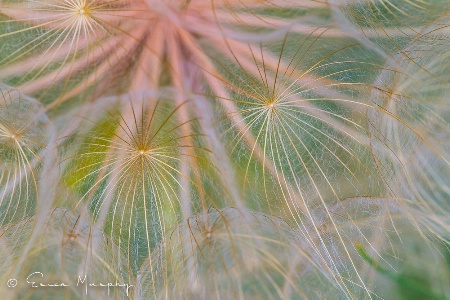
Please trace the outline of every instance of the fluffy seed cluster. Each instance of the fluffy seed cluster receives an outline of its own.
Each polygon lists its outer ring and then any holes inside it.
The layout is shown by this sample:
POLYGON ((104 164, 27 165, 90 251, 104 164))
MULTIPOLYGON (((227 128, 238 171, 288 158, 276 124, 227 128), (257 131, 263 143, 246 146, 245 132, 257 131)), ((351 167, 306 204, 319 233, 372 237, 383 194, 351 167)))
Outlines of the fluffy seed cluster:
POLYGON ((5 299, 410 299, 450 299, 450 182, 450 5, 442 0, 0 0, 0 271, 0 292, 5 299))

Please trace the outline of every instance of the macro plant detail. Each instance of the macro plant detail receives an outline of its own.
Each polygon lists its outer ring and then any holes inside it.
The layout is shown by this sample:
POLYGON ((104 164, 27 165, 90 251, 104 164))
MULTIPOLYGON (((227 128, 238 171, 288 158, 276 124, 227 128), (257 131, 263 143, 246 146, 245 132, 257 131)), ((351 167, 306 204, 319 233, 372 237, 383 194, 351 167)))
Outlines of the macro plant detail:
POLYGON ((354 299, 444 300, 450 298, 449 203, 450 195, 449 24, 450 5, 446 0, 377 1, 301 0, 0 0, 0 255, 0 291, 5 299, 354 299))
POLYGON ((445 25, 438 20, 443 16, 448 14, 448 1, 377 1, 361 0, 353 1, 331 0, 333 13, 336 15, 343 30, 353 31, 359 40, 380 47, 375 50, 382 55, 387 57, 400 51, 407 43, 412 41, 419 37, 425 27, 435 24, 445 25))
MULTIPOLYGON (((94 99, 88 96, 134 89, 156 88, 161 80, 165 80, 163 72, 164 66, 170 72, 173 85, 179 88, 176 77, 188 74, 181 62, 187 60, 198 61, 203 58, 203 53, 198 54, 200 38, 211 39, 211 45, 215 45, 222 35, 237 39, 242 39, 242 33, 235 28, 249 25, 253 27, 274 29, 273 25, 255 17, 253 11, 259 9, 267 9, 268 4, 263 4, 259 1, 251 1, 245 4, 240 1, 141 1, 113 0, 97 1, 93 0, 77 1, 26 1, 5 1, 2 5, 2 22, 6 28, 13 28, 0 35, 2 41, 16 41, 17 45, 3 49, 6 54, 1 60, 2 70, 0 74, 1 79, 15 84, 28 94, 38 93, 46 96, 43 100, 52 108, 69 99, 78 97, 94 99), (44 90, 56 88, 61 95, 57 99, 44 90), (171 57, 168 62, 165 57, 171 57)), ((278 27, 288 27, 292 21, 280 19, 276 22, 278 27)))
POLYGON ((39 103, 30 99, 24 98, 15 90, 4 91, 1 96, 0 105, 0 155, 1 159, 0 168, 0 180, 1 186, 0 195, 0 224, 6 225, 10 222, 14 222, 21 221, 34 212, 36 208, 38 180, 43 158, 47 144, 48 136, 47 126, 48 120, 44 113, 43 108, 39 103))
MULTIPOLYGON (((394 197, 401 197, 413 200, 410 205, 427 212, 423 217, 433 230, 445 235, 447 224, 442 217, 446 215, 450 209, 448 201, 448 182, 444 179, 449 177, 450 154, 448 146, 445 141, 449 139, 449 109, 447 105, 449 80, 448 69, 449 55, 447 49, 450 41, 448 32, 445 26, 436 25, 425 28, 423 34, 404 48, 403 53, 398 55, 398 59, 403 68, 399 70, 395 69, 384 71, 378 77, 373 93, 373 102, 382 109, 370 117, 371 128, 375 153, 379 158, 379 163, 385 178, 390 178, 389 191, 394 197), (380 154, 380 148, 386 149, 386 145, 390 150, 386 153, 380 154), (386 160, 386 155, 391 158, 386 160)), ((439 22, 445 23, 449 16, 444 16, 439 22)))
MULTIPOLYGON (((95 299, 104 295, 102 291, 88 285, 96 278, 101 277, 109 282, 122 281, 124 280, 115 276, 125 276, 127 281, 132 281, 131 276, 127 275, 125 258, 119 248, 113 244, 98 230, 89 223, 86 219, 79 215, 75 215, 70 211, 58 208, 51 211, 49 218, 38 239, 32 246, 31 250, 25 259, 34 263, 22 266, 15 277, 39 284, 42 283, 41 279, 45 278, 46 284, 60 287, 54 291, 38 290, 31 285, 21 290, 9 290, 9 297, 17 297, 21 299, 47 298, 49 294, 55 298, 82 298, 95 299), (59 288, 63 285, 69 285, 73 281, 81 287, 79 290, 59 288), (119 266, 118 261, 124 264, 119 266), (122 260, 117 260, 118 256, 122 260), (122 270, 119 275, 118 270, 122 270)), ((25 236, 31 234, 30 226, 25 227, 21 224, 15 224, 13 228, 23 228, 22 232, 25 236)), ((118 289, 110 289, 111 297, 119 297, 123 292, 118 289)), ((26 220, 27 224, 33 224, 33 218, 26 220)), ((10 272, 4 275, 12 276, 10 272)), ((130 295, 133 288, 129 288, 130 295)))
POLYGON ((326 289, 316 290, 314 286, 327 283, 329 274, 320 269, 314 257, 304 249, 290 226, 282 220, 272 216, 234 208, 226 208, 219 210, 212 210, 189 219, 169 233, 165 245, 160 245, 153 254, 152 264, 147 264, 142 271, 142 289, 140 293, 142 299, 164 298, 175 299, 181 298, 196 299, 204 297, 203 295, 215 295, 219 298, 240 298, 255 297, 259 299, 271 299, 276 298, 299 299, 310 297, 326 297, 331 293, 336 291, 336 287, 330 286, 326 289), (151 274, 164 274, 152 285, 151 274))
POLYGON ((203 208, 199 205, 195 205, 193 197, 201 198, 205 201, 211 201, 203 186, 205 180, 200 172, 203 166, 208 165, 206 157, 208 149, 200 145, 201 134, 191 133, 184 135, 183 128, 192 124, 196 119, 191 119, 181 123, 176 115, 190 102, 185 102, 171 108, 170 103, 161 99, 150 99, 144 98, 140 101, 124 96, 129 100, 120 102, 115 110, 95 114, 98 119, 92 122, 86 133, 76 133, 69 146, 76 151, 67 158, 69 163, 65 171, 67 184, 81 197, 73 209, 81 208, 86 214, 91 213, 97 225, 110 234, 110 238, 128 254, 128 260, 136 265, 130 269, 139 269, 142 262, 161 239, 164 231, 177 224, 177 220, 191 214, 193 210, 203 208))

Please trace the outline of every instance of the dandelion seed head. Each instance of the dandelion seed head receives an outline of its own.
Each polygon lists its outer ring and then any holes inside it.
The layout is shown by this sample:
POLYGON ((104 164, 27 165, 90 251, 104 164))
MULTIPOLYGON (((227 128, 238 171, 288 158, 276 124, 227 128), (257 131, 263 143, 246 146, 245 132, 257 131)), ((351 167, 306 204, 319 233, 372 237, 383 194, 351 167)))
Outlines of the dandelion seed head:
POLYGON ((0 195, 2 195, 0 200, 0 226, 13 221, 20 221, 29 214, 35 204, 37 187, 37 180, 42 161, 42 155, 45 151, 48 134, 46 130, 47 121, 46 116, 42 113, 40 104, 35 102, 31 99, 22 97, 17 91, 11 90, 0 91, 0 195))
POLYGON ((70 241, 72 241, 76 240, 77 236, 76 234, 68 234, 68 237, 70 241))
MULTIPOLYGON (((91 9, 88 5, 80 4, 82 5, 77 5, 74 9, 79 18, 86 20, 91 18, 92 13, 99 9, 97 8, 99 7, 93 6, 91 9)), ((94 24, 93 22, 92 24, 94 24)))
MULTIPOLYGON (((378 160, 386 180, 389 191, 396 196, 414 200, 414 206, 420 216, 414 218, 426 220, 436 233, 442 230, 442 236, 449 231, 445 225, 449 210, 448 199, 449 181, 443 179, 449 177, 450 169, 450 152, 447 144, 450 139, 449 122, 450 108, 448 104, 450 76, 449 71, 450 62, 449 57, 450 36, 445 27, 437 24, 450 24, 447 16, 426 29, 421 37, 403 48, 395 57, 399 67, 393 70, 389 67, 381 71, 376 81, 372 94, 372 100, 381 108, 369 114, 370 129, 373 134, 374 154, 378 160)), ((408 208, 411 204, 401 201, 402 208, 408 208)))
MULTIPOLYGON (((89 268, 88 272, 92 278, 102 278, 108 282, 115 282, 115 276, 128 276, 126 259, 120 250, 99 230, 93 226, 91 219, 83 213, 64 209, 53 209, 50 213, 45 229, 39 233, 38 241, 29 245, 32 250, 27 255, 20 269, 18 276, 25 278, 34 271, 31 266, 40 265, 39 271, 45 274, 54 274, 55 278, 77 278, 79 270, 86 270, 86 264, 89 268), (60 243, 55 243, 56 239, 60 243), (89 253, 84 250, 89 249, 89 253)), ((7 234, 22 235, 21 239, 31 236, 31 224, 35 224, 36 218, 32 217, 27 220, 27 225, 17 224, 8 231, 16 231, 7 234)), ((30 299, 34 297, 41 298, 48 298, 48 291, 41 290, 22 293, 20 298, 30 299)), ((51 294, 57 299, 76 298, 75 294, 63 289, 60 289, 51 294)), ((111 289, 111 297, 116 298, 123 290, 119 289, 111 289)), ((87 296, 86 299, 95 299, 95 296, 87 296)))
POLYGON ((75 98, 80 98, 82 94, 88 96, 87 88, 99 86, 102 94, 111 89, 146 89, 149 85, 155 89, 158 85, 166 54, 170 54, 169 61, 178 60, 184 62, 205 61, 207 68, 195 66, 197 72, 187 72, 170 68, 170 77, 193 78, 193 82, 200 82, 200 76, 191 76, 195 74, 213 74, 211 62, 207 57, 201 37, 209 39, 209 44, 221 51, 225 46, 218 38, 224 34, 236 37, 241 47, 246 44, 241 42, 249 37, 254 38, 253 34, 241 28, 246 22, 251 28, 270 27, 267 29, 285 28, 291 21, 277 21, 275 27, 261 19, 254 23, 260 8, 269 4, 254 0, 244 3, 240 1, 220 1, 216 2, 181 0, 143 0, 131 1, 127 0, 103 1, 90 0, 78 1, 55 0, 50 2, 44 1, 21 0, 8 2, 1 10, 8 20, 4 22, 5 26, 22 27, 0 35, 0 44, 10 45, 0 61, 0 80, 11 83, 14 78, 15 85, 21 88, 24 93, 38 97, 53 108, 75 98), (60 97, 56 97, 46 88, 55 89, 66 85, 67 91, 60 97), (121 80, 122 75, 126 76, 128 80, 121 80), (17 44, 11 41, 22 41, 17 44))
MULTIPOLYGON (((144 298, 149 298, 154 293, 159 294, 163 289, 170 294, 169 298, 193 299, 237 299, 236 292, 240 286, 247 286, 246 295, 249 299, 268 299, 277 298, 272 290, 264 290, 258 287, 266 282, 273 285, 275 290, 284 286, 295 291, 301 291, 306 295, 310 292, 305 284, 302 276, 321 282, 326 282, 325 276, 314 265, 299 244, 295 241, 288 225, 279 219, 269 215, 231 208, 227 208, 194 216, 168 234, 165 245, 160 245, 154 253, 142 273, 142 282, 146 283, 143 292, 144 298), (153 274, 162 274, 155 279, 153 287, 150 283, 153 274), (232 273, 236 276, 227 276, 232 273)), ((283 298, 291 299, 289 291, 283 298)), ((328 284, 332 289, 333 284, 328 284)))
POLYGON ((419 27, 415 27, 418 23, 423 24, 433 24, 440 16, 448 14, 448 3, 445 1, 427 1, 423 2, 407 1, 398 1, 390 2, 386 7, 396 8, 394 9, 387 9, 381 13, 375 2, 364 0, 346 1, 348 0, 331 0, 332 13, 334 13, 339 25, 347 32, 354 32, 355 35, 359 35, 359 39, 365 43, 371 48, 378 47, 387 53, 391 53, 392 49, 398 50, 404 44, 406 40, 412 41, 416 34, 420 31, 419 27), (370 30, 363 30, 363 28, 370 28, 370 30), (424 5, 418 5, 419 2, 424 5), (354 7, 358 7, 357 11, 354 7))
POLYGON ((276 100, 272 100, 265 105, 266 111, 267 109, 268 114, 272 116, 275 112, 283 108, 283 105, 279 103, 278 104, 276 100))
POLYGON ((80 144, 88 146, 76 150, 74 162, 66 169, 68 185, 79 194, 78 208, 88 206, 92 210, 97 227, 109 228, 106 234, 122 248, 127 249, 128 259, 137 263, 130 268, 137 270, 141 262, 151 251, 155 244, 161 242, 161 236, 167 226, 173 226, 172 222, 177 222, 177 216, 182 210, 181 200, 185 198, 191 201, 186 194, 190 188, 183 185, 186 180, 190 186, 197 186, 199 193, 203 193, 201 185, 191 179, 188 170, 193 169, 192 164, 198 154, 190 150, 204 151, 191 141, 200 137, 195 134, 182 135, 179 129, 186 124, 190 125, 194 120, 179 124, 178 112, 184 106, 172 107, 166 102, 145 98, 140 106, 135 102, 118 103, 115 111, 108 110, 94 115, 96 119, 94 129, 90 127, 78 135, 80 144), (134 243, 137 238, 145 240, 144 244, 138 246, 134 243), (103 127, 105 133, 96 132, 95 127, 103 127), (180 170, 180 165, 184 165, 187 170, 180 170), (133 251, 138 247, 140 251, 133 251))

